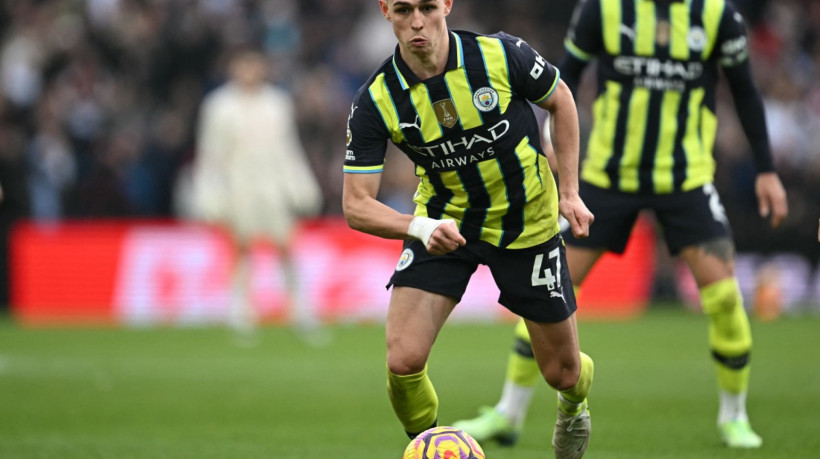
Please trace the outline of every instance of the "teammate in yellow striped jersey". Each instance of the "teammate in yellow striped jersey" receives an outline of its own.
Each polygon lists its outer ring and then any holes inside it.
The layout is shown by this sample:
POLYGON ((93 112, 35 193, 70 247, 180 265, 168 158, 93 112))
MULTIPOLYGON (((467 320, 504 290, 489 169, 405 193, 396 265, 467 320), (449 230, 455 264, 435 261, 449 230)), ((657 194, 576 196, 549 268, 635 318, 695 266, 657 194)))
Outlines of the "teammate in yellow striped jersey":
POLYGON ((343 210, 351 228, 386 238, 406 240, 398 264, 387 286, 393 287, 386 322, 388 394, 395 412, 405 431, 412 437, 437 423, 437 397, 427 373, 427 360, 437 334, 460 299, 477 264, 488 264, 501 293, 499 302, 523 318, 532 340, 538 367, 547 383, 559 391, 558 421, 553 436, 557 458, 581 458, 588 444, 590 426, 586 397, 592 381, 593 361, 579 350, 575 317, 575 299, 565 260, 565 250, 558 223, 559 211, 571 224, 575 236, 585 237, 593 217, 578 195, 578 119, 572 95, 556 69, 521 39, 504 33, 489 35, 449 30, 445 19, 453 6, 453 0, 379 0, 382 13, 392 25, 399 43, 394 54, 370 77, 355 96, 349 119, 343 197, 343 210), (415 215, 402 214, 377 201, 387 139, 391 141, 415 163, 419 183, 415 198, 415 215), (550 112, 556 126, 554 143, 561 189, 556 186, 540 144, 540 133, 531 102, 550 112))
MULTIPOLYGON (((670 253, 681 257, 689 267, 699 288, 703 310, 708 318, 710 351, 717 368, 719 392, 718 428, 723 442, 731 447, 757 448, 763 441, 751 428, 745 408, 752 336, 733 268, 735 251, 728 222, 713 182, 715 163, 712 150, 716 134, 715 93, 720 69, 729 83, 739 118, 750 143, 758 170, 756 189, 761 217, 771 217, 772 227, 778 226, 788 213, 785 191, 772 165, 762 101, 751 75, 747 37, 741 15, 728 0, 581 0, 576 8, 565 43, 567 53, 559 68, 574 93, 586 64, 597 58, 597 93, 592 109, 594 122, 582 168, 580 194, 596 217, 588 238, 579 240, 567 234, 567 256, 572 280, 579 286, 604 251, 622 253, 640 210, 651 210, 657 218, 670 253)), ((522 426, 537 374, 525 329, 519 325, 501 400, 495 407, 484 409, 480 417, 455 423, 481 442, 493 437, 508 445, 522 426)))

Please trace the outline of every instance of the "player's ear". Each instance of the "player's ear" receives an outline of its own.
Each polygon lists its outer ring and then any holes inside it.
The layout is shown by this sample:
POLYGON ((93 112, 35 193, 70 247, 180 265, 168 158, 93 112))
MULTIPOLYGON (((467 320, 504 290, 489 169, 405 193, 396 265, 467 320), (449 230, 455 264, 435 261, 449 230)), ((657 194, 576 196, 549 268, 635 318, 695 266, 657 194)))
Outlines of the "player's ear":
POLYGON ((449 15, 450 11, 451 11, 454 0, 445 0, 444 3, 444 14, 445 16, 449 15))
POLYGON ((388 21, 392 22, 389 13, 389 7, 388 0, 378 0, 381 11, 383 15, 388 21))

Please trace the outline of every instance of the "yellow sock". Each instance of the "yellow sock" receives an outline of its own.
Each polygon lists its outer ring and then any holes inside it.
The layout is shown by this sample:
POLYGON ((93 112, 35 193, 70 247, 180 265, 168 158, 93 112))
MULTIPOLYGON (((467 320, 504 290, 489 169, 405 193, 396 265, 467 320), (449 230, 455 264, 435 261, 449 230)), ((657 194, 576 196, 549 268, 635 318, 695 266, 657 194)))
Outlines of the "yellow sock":
POLYGON ((575 386, 567 390, 559 391, 559 408, 567 414, 576 415, 581 411, 583 402, 588 396, 594 376, 594 362, 586 353, 580 352, 581 368, 578 381, 575 386))
POLYGON ((515 343, 513 348, 509 355, 506 376, 507 380, 519 386, 527 387, 531 388, 535 386, 541 377, 540 370, 534 357, 530 342, 530 338, 525 323, 523 319, 519 319, 515 328, 515 343))
POLYGON ((437 419, 438 398, 434 388, 427 374, 427 366, 419 373, 408 375, 396 375, 388 370, 388 379, 387 384, 388 394, 395 413, 407 433, 412 436, 422 432, 435 424, 437 419))
POLYGON ((729 393, 738 394, 746 391, 748 387, 750 369, 749 364, 749 358, 752 345, 751 329, 737 282, 735 278, 729 278, 708 285, 700 289, 700 294, 704 312, 707 316, 709 321, 709 343, 716 363, 718 384, 721 389, 729 393))

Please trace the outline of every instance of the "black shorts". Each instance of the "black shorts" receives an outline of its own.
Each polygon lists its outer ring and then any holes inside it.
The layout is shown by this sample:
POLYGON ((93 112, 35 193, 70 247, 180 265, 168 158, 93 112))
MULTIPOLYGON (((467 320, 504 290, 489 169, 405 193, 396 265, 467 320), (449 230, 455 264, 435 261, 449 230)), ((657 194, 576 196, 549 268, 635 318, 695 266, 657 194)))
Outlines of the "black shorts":
POLYGON ((517 315, 536 322, 559 322, 569 317, 577 308, 573 287, 567 266, 563 240, 560 234, 542 244, 526 249, 503 249, 482 241, 470 242, 465 246, 445 255, 437 256, 428 253, 419 240, 406 241, 396 269, 388 285, 411 287, 447 296, 460 301, 472 275, 480 264, 487 265, 500 291, 498 302, 517 315))
POLYGON ((657 220, 669 251, 673 255, 677 255, 683 248, 718 238, 731 237, 731 229, 716 189, 711 183, 690 191, 665 194, 637 194, 599 188, 583 182, 580 186, 580 196, 595 217, 588 238, 578 239, 574 238, 569 230, 564 233, 567 244, 582 247, 604 249, 617 253, 623 253, 635 222, 640 211, 649 210, 653 212, 657 220))

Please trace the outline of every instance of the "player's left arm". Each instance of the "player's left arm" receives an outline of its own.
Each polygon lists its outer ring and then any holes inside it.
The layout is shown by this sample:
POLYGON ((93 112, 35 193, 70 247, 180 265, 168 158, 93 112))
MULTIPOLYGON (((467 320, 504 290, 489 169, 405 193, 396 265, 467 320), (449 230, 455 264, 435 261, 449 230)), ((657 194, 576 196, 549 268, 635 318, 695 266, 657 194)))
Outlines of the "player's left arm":
POLYGON ((559 188, 559 211, 569 222, 574 235, 579 238, 588 236, 590 225, 594 218, 579 196, 578 164, 580 148, 578 114, 571 90, 560 78, 560 71, 542 57, 523 40, 503 33, 499 35, 505 44, 510 70, 511 85, 516 93, 549 112, 553 125, 553 136, 552 141, 556 159, 559 188))
POLYGON ((727 11, 722 20, 718 50, 720 63, 729 84, 733 97, 737 114, 744 132, 748 138, 758 172, 755 187, 760 215, 764 218, 770 218, 772 227, 778 227, 789 213, 786 192, 774 168, 770 147, 763 103, 761 95, 753 80, 749 59, 748 42, 742 17, 735 11, 727 11))
POLYGON ((548 111, 553 124, 553 130, 552 141, 556 159, 559 188, 559 211, 568 221, 575 237, 581 238, 589 236, 589 228, 595 218, 588 209, 579 195, 579 180, 578 176, 579 154, 579 130, 577 110, 571 90, 563 81, 559 79, 555 88, 549 96, 537 105, 548 111))

